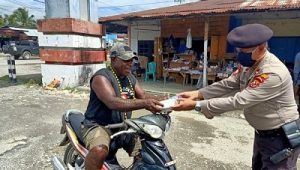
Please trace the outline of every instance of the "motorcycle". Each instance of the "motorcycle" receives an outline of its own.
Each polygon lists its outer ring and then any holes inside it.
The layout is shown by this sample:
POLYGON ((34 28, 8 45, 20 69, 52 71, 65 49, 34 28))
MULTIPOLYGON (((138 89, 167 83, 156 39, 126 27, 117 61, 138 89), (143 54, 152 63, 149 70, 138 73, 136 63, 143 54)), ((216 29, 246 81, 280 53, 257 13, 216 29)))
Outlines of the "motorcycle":
MULTIPOLYGON (((163 138, 170 127, 171 119, 169 115, 160 113, 162 114, 150 114, 137 118, 127 119, 122 123, 106 125, 105 128, 110 129, 122 128, 124 129, 110 136, 112 141, 117 137, 123 134, 135 134, 139 136, 141 144, 140 158, 133 161, 131 165, 127 167, 125 167, 119 164, 115 156, 106 159, 101 170, 121 170, 125 169, 136 170, 142 169, 153 170, 177 170, 175 165, 176 161, 172 159, 167 147, 164 142, 163 138)), ((88 152, 83 142, 83 137, 81 134, 81 123, 84 118, 84 114, 77 110, 67 110, 63 116, 62 123, 61 134, 65 134, 64 139, 61 141, 60 146, 64 146, 68 145, 66 148, 63 162, 57 157, 53 157, 52 162, 53 168, 57 170, 74 169, 79 170, 83 170, 85 166, 85 158, 88 152)), ((110 146, 112 146, 112 142, 111 142, 110 146)))

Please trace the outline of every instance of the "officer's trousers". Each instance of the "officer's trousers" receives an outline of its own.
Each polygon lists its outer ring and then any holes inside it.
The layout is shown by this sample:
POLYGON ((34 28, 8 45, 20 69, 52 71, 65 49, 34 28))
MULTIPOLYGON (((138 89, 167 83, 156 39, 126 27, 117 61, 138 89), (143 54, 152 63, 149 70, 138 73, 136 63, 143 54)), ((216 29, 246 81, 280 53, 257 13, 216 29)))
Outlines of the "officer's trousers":
POLYGON ((262 136, 255 132, 252 163, 252 169, 255 170, 275 170, 282 169, 286 170, 286 169, 290 170, 297 169, 297 165, 296 167, 298 155, 300 154, 300 149, 295 149, 290 157, 277 164, 273 164, 270 160, 270 157, 286 148, 289 148, 288 139, 287 141, 286 137, 282 134, 271 136, 262 136))

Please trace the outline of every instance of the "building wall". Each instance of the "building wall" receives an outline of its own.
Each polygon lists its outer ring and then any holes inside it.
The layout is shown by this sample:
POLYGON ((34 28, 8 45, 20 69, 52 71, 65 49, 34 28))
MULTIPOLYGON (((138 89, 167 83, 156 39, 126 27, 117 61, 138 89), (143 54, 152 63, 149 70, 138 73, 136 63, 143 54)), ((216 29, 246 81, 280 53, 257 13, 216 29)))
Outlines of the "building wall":
MULTIPOLYGON (((174 37, 179 38, 186 38, 188 29, 191 29, 191 33, 193 38, 203 39, 204 36, 205 18, 200 16, 197 16, 193 17, 183 17, 179 19, 165 19, 161 21, 161 37, 166 38, 170 37, 171 33, 174 37)), ((229 17, 225 16, 218 16, 214 17, 209 17, 208 19, 209 25, 209 29, 208 36, 218 36, 227 35, 228 31, 228 29, 229 17)))
MULTIPOLYGON (((259 23, 267 25, 274 31, 274 35, 269 44, 272 52, 278 56, 283 61, 289 63, 293 62, 295 54, 300 50, 300 46, 296 44, 300 41, 300 28, 300 19, 300 13, 297 11, 284 11, 282 12, 254 13, 250 13, 238 14, 231 16, 229 22, 229 17, 223 16, 213 17, 209 18, 209 37, 214 36, 226 36, 230 30, 238 26, 250 23, 259 23)), ((130 31, 131 47, 134 51, 138 51, 138 40, 154 40, 155 37, 161 37, 168 38, 171 34, 176 37, 182 38, 186 37, 186 29, 191 27, 193 38, 203 38, 204 18, 202 17, 190 17, 192 18, 170 19, 165 19, 160 21, 156 20, 146 21, 135 21, 131 24, 130 31)), ((234 47, 230 46, 227 48, 227 52, 233 52, 234 47)))
POLYGON ((261 19, 263 20, 257 19, 248 19, 243 21, 243 24, 254 23, 258 23, 263 24, 268 26, 273 30, 274 34, 275 37, 279 37, 296 36, 300 36, 300 29, 297 28, 300 28, 300 19, 296 18, 298 19, 261 19))
MULTIPOLYGON (((283 62, 288 65, 293 65, 295 54, 300 51, 300 44, 299 46, 300 40, 300 24, 300 11, 273 11, 271 12, 258 12, 238 14, 234 15, 230 17, 230 30, 238 26, 246 24, 255 23, 260 23, 266 25, 272 29, 274 33, 273 37, 268 42, 270 50, 273 53, 283 62)), ((227 51, 229 53, 234 51, 234 47, 229 44, 227 51)))
POLYGON ((252 16, 254 17, 249 16, 242 19, 242 24, 257 23, 266 25, 272 29, 274 33, 273 37, 269 41, 269 45, 270 51, 276 55, 280 60, 287 64, 293 64, 296 53, 300 51, 300 28, 300 23, 299 16, 300 18, 299 12, 291 11, 289 12, 278 12, 263 14, 258 13, 252 16))
POLYGON ((153 40, 154 42, 155 37, 159 37, 160 35, 160 26, 159 21, 155 20, 151 20, 149 21, 137 21, 132 23, 130 27, 130 33, 131 45, 130 45, 133 51, 137 52, 138 50, 138 40, 153 40))

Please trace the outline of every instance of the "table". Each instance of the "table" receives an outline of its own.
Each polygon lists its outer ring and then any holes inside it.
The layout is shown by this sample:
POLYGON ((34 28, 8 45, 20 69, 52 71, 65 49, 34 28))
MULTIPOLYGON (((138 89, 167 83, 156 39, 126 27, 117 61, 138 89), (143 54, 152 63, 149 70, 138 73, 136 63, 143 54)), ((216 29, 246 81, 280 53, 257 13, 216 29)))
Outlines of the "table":
POLYGON ((169 77, 175 77, 175 79, 179 76, 181 76, 183 79, 183 87, 186 82, 186 78, 187 74, 183 71, 180 69, 174 68, 170 68, 172 69, 165 69, 163 70, 164 84, 164 88, 166 83, 166 78, 169 77))
MULTIPOLYGON (((202 76, 202 72, 198 70, 184 70, 177 68, 174 68, 170 69, 165 69, 163 70, 164 84, 164 88, 165 86, 167 77, 175 77, 175 78, 179 76, 182 77, 183 81, 182 79, 182 86, 185 86, 183 85, 188 84, 188 76, 189 78, 190 76, 191 80, 196 79, 198 80, 200 75, 201 76, 202 76)), ((199 83, 200 82, 197 82, 197 87, 199 83)))

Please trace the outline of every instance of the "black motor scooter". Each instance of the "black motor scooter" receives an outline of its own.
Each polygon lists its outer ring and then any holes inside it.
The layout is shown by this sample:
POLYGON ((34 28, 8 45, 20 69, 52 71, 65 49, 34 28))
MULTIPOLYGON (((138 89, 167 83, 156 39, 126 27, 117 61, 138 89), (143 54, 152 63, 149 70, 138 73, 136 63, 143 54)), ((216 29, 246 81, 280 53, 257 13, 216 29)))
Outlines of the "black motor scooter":
MULTIPOLYGON (((121 123, 108 125, 104 127, 109 129, 120 128, 125 129, 116 133, 111 136, 112 142, 117 136, 130 133, 138 135, 141 141, 142 148, 140 154, 141 158, 137 159, 128 167, 121 166, 114 155, 113 160, 106 160, 101 170, 127 169, 134 170, 144 169, 151 170, 176 170, 175 162, 172 158, 163 140, 165 134, 168 130, 172 121, 168 114, 150 114, 137 118, 128 119, 121 123)), ((85 116, 78 110, 67 110, 62 119, 62 123, 61 134, 66 134, 63 140, 60 144, 60 146, 68 145, 65 151, 63 162, 55 156, 52 161, 54 169, 60 170, 73 169, 83 170, 85 166, 84 161, 88 151, 85 147, 83 142, 83 138, 81 134, 81 123, 85 116)))

